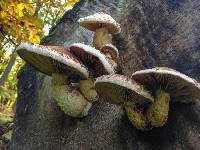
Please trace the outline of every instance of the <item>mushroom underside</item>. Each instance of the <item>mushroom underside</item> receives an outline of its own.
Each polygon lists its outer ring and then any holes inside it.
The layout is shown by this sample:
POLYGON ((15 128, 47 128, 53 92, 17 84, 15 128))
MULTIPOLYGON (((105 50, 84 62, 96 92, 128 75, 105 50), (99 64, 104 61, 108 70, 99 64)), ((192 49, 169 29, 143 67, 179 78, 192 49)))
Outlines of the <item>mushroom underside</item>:
POLYGON ((116 24, 105 22, 107 21, 101 21, 95 20, 97 21, 86 21, 80 22, 80 25, 85 28, 92 31, 95 31, 99 28, 107 28, 108 32, 112 34, 115 34, 120 32, 120 29, 119 24, 114 23, 116 24))
MULTIPOLYGON (((60 73, 68 75, 68 76, 73 75, 77 75, 84 79, 87 77, 87 70, 82 66, 80 70, 79 71, 76 67, 76 63, 78 64, 78 62, 73 62, 74 61, 69 62, 68 63, 66 59, 65 62, 66 60, 65 64, 63 63, 59 60, 57 60, 49 56, 44 56, 46 55, 39 54, 35 52, 31 52, 26 50, 20 49, 22 50, 18 50, 18 53, 20 57, 24 59, 24 60, 30 64, 39 71, 43 73, 51 76, 53 72, 60 72, 60 73)), ((82 65, 80 64, 78 65, 80 66, 82 65)))
POLYGON ((195 101, 199 99, 200 99, 200 85, 193 79, 187 76, 180 73, 179 74, 161 73, 151 72, 153 73, 139 74, 133 74, 132 77, 135 80, 139 83, 145 86, 145 88, 153 93, 155 93, 156 90, 162 90, 170 94, 170 98, 172 102, 184 102, 186 103, 195 101))
POLYGON ((91 69, 90 70, 92 71, 93 77, 97 77, 101 75, 113 73, 115 72, 114 69, 112 65, 104 54, 103 54, 98 50, 94 48, 84 44, 80 43, 75 43, 70 46, 70 52, 72 53, 82 61, 84 65, 91 69))
POLYGON ((96 79, 95 84, 95 88, 98 94, 105 100, 111 103, 117 104, 121 104, 128 101, 132 101, 136 103, 142 104, 147 102, 151 102, 153 101, 153 97, 141 86, 138 84, 133 80, 125 76, 116 74, 112 74, 114 75, 105 75, 100 77, 96 79))

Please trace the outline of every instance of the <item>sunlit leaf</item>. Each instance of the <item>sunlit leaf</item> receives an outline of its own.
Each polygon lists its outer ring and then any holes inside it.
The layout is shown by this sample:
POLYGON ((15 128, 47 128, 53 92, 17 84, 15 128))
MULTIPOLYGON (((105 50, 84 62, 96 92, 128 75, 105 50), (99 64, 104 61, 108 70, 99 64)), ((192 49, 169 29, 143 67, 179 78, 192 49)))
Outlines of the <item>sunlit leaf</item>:
POLYGON ((24 16, 23 11, 23 10, 25 6, 25 4, 23 3, 19 3, 18 5, 17 3, 16 12, 18 13, 19 17, 20 17, 24 16))
MULTIPOLYGON (((4 34, 0 33, 0 79, 6 68, 8 63, 10 59, 10 55, 14 49, 15 45, 12 43, 19 44, 23 42, 36 43, 40 43, 40 41, 44 35, 44 27, 48 26, 49 29, 56 24, 56 23, 65 12, 66 11, 66 7, 71 8, 79 0, 65 0, 67 1, 59 0, 17 0, 0 0, 0 31, 4 32, 4 34)), ((12 112, 12 108, 15 102, 17 95, 17 85, 16 87, 17 79, 17 72, 19 72, 20 68, 24 63, 18 56, 16 62, 11 71, 6 81, 2 87, 0 87, 0 110, 11 113, 12 112)))

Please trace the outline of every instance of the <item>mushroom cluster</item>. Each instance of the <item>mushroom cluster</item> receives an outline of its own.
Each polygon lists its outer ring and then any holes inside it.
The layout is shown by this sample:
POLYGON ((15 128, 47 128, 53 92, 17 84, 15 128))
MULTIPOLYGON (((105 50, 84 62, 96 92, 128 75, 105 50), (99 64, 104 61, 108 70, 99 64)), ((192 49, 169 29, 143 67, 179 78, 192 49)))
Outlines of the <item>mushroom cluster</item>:
POLYGON ((79 19, 78 21, 81 26, 87 29, 95 32, 93 39, 93 46, 86 45, 82 43, 77 43, 71 44, 66 50, 64 47, 54 46, 33 45, 26 43, 24 43, 18 46, 17 51, 20 57, 29 63, 39 71, 52 77, 52 95, 61 109, 68 115, 74 117, 83 117, 87 115, 93 103, 97 98, 97 94, 103 98, 104 100, 114 104, 121 105, 124 107, 127 115, 132 124, 138 129, 143 130, 148 130, 154 127, 162 127, 166 122, 168 117, 169 103, 177 101, 182 102, 191 102, 200 99, 200 84, 195 80, 179 72, 169 68, 164 67, 160 67, 138 71, 134 72, 131 77, 117 74, 119 68, 117 63, 119 56, 118 50, 112 43, 112 38, 111 34, 116 34, 120 32, 120 25, 109 15, 101 12, 79 19))
POLYGON ((75 43, 71 45, 66 50, 64 47, 56 46, 32 45, 27 43, 20 44, 17 48, 17 52, 21 58, 30 64, 39 71, 43 73, 52 77, 52 95, 61 109, 66 114, 73 117, 82 117, 86 116, 94 101, 96 100, 97 94, 94 88, 94 82, 95 78, 104 75, 113 74, 117 72, 117 60, 119 56, 117 48, 111 44, 111 37, 109 33, 115 33, 120 31, 120 26, 112 17, 107 14, 102 13, 98 13, 91 16, 86 17, 79 20, 80 25, 88 29, 93 30, 97 32, 94 37, 95 45, 101 45, 101 47, 93 47, 80 43, 75 43), (109 36, 109 41, 106 40, 109 36))
POLYGON ((169 101, 176 102, 176 101, 183 102, 192 102, 200 99, 200 84, 195 80, 175 70, 169 68, 163 67, 157 67, 155 68, 138 71, 134 73, 129 77, 122 75, 104 75, 96 79, 95 84, 95 88, 98 94, 105 100, 111 103, 116 104, 120 104, 124 106, 128 117, 131 122, 137 129, 144 130, 148 130, 154 127, 159 127, 163 126, 166 122, 168 117, 169 105, 169 101))

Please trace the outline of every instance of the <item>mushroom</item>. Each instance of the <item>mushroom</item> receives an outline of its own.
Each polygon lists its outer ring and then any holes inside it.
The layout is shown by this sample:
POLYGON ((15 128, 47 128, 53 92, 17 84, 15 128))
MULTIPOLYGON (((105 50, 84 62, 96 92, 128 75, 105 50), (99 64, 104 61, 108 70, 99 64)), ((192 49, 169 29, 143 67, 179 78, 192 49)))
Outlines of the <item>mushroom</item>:
POLYGON ((119 57, 118 49, 113 45, 112 44, 112 38, 111 34, 116 34, 120 32, 121 30, 120 25, 109 15, 102 12, 99 12, 92 15, 82 18, 81 18, 77 21, 81 24, 80 25, 90 30, 95 31, 94 37, 93 40, 93 45, 96 49, 100 50, 103 54, 105 54, 110 63, 118 70, 117 61, 119 57))
POLYGON ((137 104, 141 104, 140 105, 154 101, 153 97, 149 94, 149 92, 144 89, 141 85, 137 83, 133 80, 123 75, 114 74, 112 75, 104 75, 100 77, 97 78, 95 82, 95 88, 98 94, 106 101, 111 103, 120 105, 121 104, 125 106, 126 112, 128 117, 131 122, 136 128, 141 130, 145 130, 149 128, 149 125, 146 118, 143 114, 144 112, 138 109, 137 104))
POLYGON ((112 64, 116 71, 117 72, 119 71, 119 67, 117 62, 118 62, 119 57, 119 53, 118 50, 114 45, 110 44, 107 44, 103 46, 102 47, 100 50, 104 55, 105 53, 105 55, 111 64, 112 64))
POLYGON ((103 54, 105 54, 109 59, 110 57, 113 61, 117 61, 119 57, 119 53, 118 50, 114 45, 110 44, 106 44, 102 46, 100 50, 103 54))
POLYGON ((120 25, 109 15, 102 12, 99 12, 92 15, 82 18, 81 17, 78 21, 80 24, 82 26, 88 29, 88 30, 95 31, 94 37, 93 40, 93 46, 97 49, 101 49, 104 45, 112 43, 112 38, 110 34, 116 34, 120 32, 121 30, 120 25))
POLYGON ((47 75, 52 76, 52 95, 54 99, 58 102, 58 104, 63 111, 68 115, 74 117, 82 117, 87 115, 90 107, 91 107, 91 103, 88 102, 81 93, 76 90, 68 85, 69 83, 69 79, 73 77, 74 76, 78 77, 82 79, 87 79, 89 75, 89 73, 87 69, 78 58, 62 47, 55 46, 51 46, 33 45, 27 43, 23 43, 17 47, 17 52, 22 59, 23 59, 30 64, 39 71, 47 75))
POLYGON ((69 48, 70 52, 74 54, 76 56, 82 61, 84 65, 88 67, 90 72, 90 79, 86 80, 81 80, 80 83, 80 90, 83 95, 90 101, 94 101, 96 98, 97 94, 95 90, 94 89, 94 83, 93 78, 97 77, 104 74, 110 74, 115 73, 115 69, 113 65, 109 62, 105 55, 100 52, 100 51, 95 49, 95 48, 89 46, 81 43, 75 43, 69 46, 69 48))
POLYGON ((147 117, 149 121, 150 121, 152 126, 158 127, 162 126, 166 123, 168 116, 169 106, 169 102, 172 101, 187 102, 191 102, 195 100, 200 99, 200 84, 195 80, 175 70, 169 68, 163 67, 156 67, 156 68, 137 71, 136 72, 132 74, 132 79, 141 84, 148 90, 151 91, 155 98, 154 103, 150 104, 150 105, 147 111, 147 117))

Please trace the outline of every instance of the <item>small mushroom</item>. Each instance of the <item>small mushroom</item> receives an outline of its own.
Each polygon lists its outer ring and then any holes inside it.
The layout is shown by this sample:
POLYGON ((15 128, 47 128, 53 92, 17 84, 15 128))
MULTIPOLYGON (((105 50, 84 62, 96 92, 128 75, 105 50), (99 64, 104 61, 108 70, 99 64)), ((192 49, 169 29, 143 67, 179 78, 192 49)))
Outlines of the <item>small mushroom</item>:
POLYGON ((110 65, 110 63, 104 54, 103 54, 98 50, 97 50, 94 48, 84 44, 80 43, 75 43, 71 45, 70 44, 69 50, 70 48, 70 52, 74 54, 76 56, 82 61, 84 65, 88 67, 90 72, 90 78, 92 79, 86 80, 81 80, 80 83, 80 90, 85 97, 90 101, 94 101, 97 95, 94 89, 94 83, 92 78, 94 78, 104 74, 110 74, 115 73, 115 69, 111 63, 110 65))
POLYGON ((118 61, 119 57, 119 53, 118 50, 114 45, 110 44, 107 44, 103 46, 102 47, 100 50, 104 55, 105 53, 105 55, 111 64, 112 64, 116 71, 117 73, 119 70, 118 61))
POLYGON ((132 74, 132 79, 141 84, 154 95, 155 98, 154 103, 150 104, 150 105, 147 111, 147 117, 149 121, 150 121, 152 126, 158 127, 162 126, 166 123, 168 116, 169 106, 169 102, 172 101, 187 102, 191 102, 195 100, 200 99, 200 84, 195 80, 175 70, 169 68, 163 67, 156 67, 156 68, 137 71, 136 72, 132 74))
POLYGON ((130 78, 127 77, 123 75, 114 74, 112 75, 104 75, 100 77, 97 78, 95 82, 95 88, 100 97, 101 97, 106 101, 115 104, 121 104, 125 106, 126 112, 129 119, 133 125, 137 128, 141 130, 145 130, 149 128, 148 122, 143 114, 143 112, 138 109, 136 105, 137 104, 142 104, 152 102, 154 101, 153 97, 140 85, 130 78))
POLYGON ((69 83, 69 78, 74 77, 72 76, 77 76, 82 79, 87 79, 89 75, 89 73, 87 69, 78 58, 62 47, 55 46, 51 46, 33 45, 26 43, 22 43, 24 44, 19 45, 17 49, 17 52, 22 59, 29 63, 39 71, 50 76, 52 76, 52 93, 53 97, 58 103, 58 104, 63 111, 68 115, 74 117, 81 117, 86 116, 91 105, 81 94, 81 93, 76 90, 68 85, 69 83))
POLYGON ((115 73, 115 69, 114 67, 109 61, 104 54, 103 54, 98 50, 90 46, 80 43, 75 43, 69 46, 69 48, 70 52, 72 53, 82 61, 84 65, 88 66, 91 71, 92 72, 94 77, 99 76, 105 74, 110 74, 115 73))
POLYGON ((97 49, 101 49, 102 46, 108 44, 112 43, 112 38, 110 34, 116 34, 120 32, 121 31, 120 26, 111 16, 102 12, 99 12, 92 15, 82 18, 81 18, 77 21, 81 24, 80 25, 92 31, 96 31, 95 32, 93 40, 93 46, 97 49))
POLYGON ((103 54, 105 54, 109 59, 110 57, 113 61, 117 61, 119 57, 119 53, 118 50, 114 45, 110 44, 106 44, 102 46, 100 50, 103 54))

